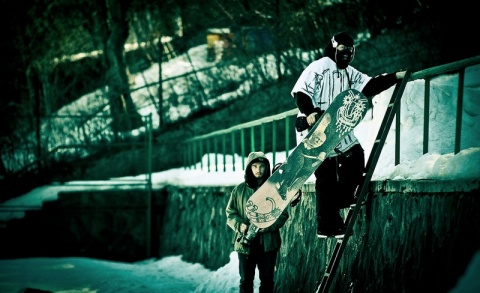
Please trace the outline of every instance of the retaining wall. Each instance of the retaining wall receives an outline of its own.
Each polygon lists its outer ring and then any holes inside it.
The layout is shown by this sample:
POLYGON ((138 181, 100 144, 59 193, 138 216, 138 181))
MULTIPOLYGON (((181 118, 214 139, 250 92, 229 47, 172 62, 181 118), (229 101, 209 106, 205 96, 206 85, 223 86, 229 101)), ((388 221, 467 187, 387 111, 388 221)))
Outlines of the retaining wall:
MULTIPOLYGON (((126 261, 136 261, 151 257, 181 255, 184 261, 203 264, 207 268, 215 270, 227 264, 232 250, 233 231, 226 225, 225 209, 232 187, 186 187, 168 186, 153 192, 150 217, 147 213, 149 207, 145 190, 114 190, 61 193, 57 201, 44 203, 43 209, 27 211, 25 217, 0 224, 0 258, 51 256, 79 256, 126 261)), ((480 248, 480 211, 479 180, 461 181, 420 180, 372 182, 367 202, 360 210, 353 233, 349 240, 332 283, 331 292, 446 292, 453 287, 473 256, 480 248)), ((290 217, 281 231, 283 244, 279 253, 276 275, 276 292, 315 292, 335 245, 335 239, 317 239, 315 232, 315 213, 314 184, 308 184, 303 187, 302 201, 295 208, 289 208, 290 217)))
MULTIPOLYGON (((434 292, 446 292, 455 285, 475 252, 480 249, 480 210, 479 181, 443 181, 422 180, 418 181, 396 181, 372 182, 369 200, 361 209, 355 226, 332 283, 331 292, 434 292)), ((225 207, 232 187, 190 188, 170 186, 168 190, 168 197, 161 235, 160 255, 183 255, 183 259, 190 262, 204 264, 207 268, 216 269, 228 263, 233 233, 226 225, 225 207)), ((276 276, 276 292, 314 292, 324 271, 335 244, 335 239, 318 239, 315 234, 315 213, 314 184, 306 184, 301 204, 289 210, 290 218, 281 231, 283 243, 278 260, 276 276)))

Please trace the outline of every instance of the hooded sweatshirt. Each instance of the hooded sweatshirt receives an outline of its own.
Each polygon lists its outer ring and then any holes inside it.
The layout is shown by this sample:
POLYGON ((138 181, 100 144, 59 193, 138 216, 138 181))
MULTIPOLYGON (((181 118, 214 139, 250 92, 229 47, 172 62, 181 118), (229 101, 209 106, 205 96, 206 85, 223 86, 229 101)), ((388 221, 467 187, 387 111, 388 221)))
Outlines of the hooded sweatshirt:
MULTIPOLYGON (((241 238, 240 225, 243 223, 249 225, 249 221, 245 212, 245 207, 248 199, 261 185, 257 185, 257 181, 251 170, 252 163, 260 161, 265 162, 265 172, 262 179, 262 184, 271 176, 270 163, 263 152, 251 152, 247 160, 247 164, 244 177, 245 181, 236 186, 232 191, 226 208, 227 224, 235 233, 233 240, 234 250, 240 253, 246 254, 250 254, 250 247, 242 244, 237 239, 241 238)), ((284 210, 281 215, 274 224, 266 228, 261 232, 258 233, 255 240, 263 246, 264 251, 278 250, 281 245, 281 238, 279 230, 285 223, 289 216, 288 211, 284 210)))

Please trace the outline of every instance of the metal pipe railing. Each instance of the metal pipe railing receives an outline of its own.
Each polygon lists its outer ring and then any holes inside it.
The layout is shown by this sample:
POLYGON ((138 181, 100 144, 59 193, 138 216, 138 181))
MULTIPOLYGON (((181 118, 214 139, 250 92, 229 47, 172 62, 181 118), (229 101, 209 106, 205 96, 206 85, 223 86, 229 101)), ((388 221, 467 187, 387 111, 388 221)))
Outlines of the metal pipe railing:
MULTIPOLYGON (((284 144, 287 157, 290 151, 290 133, 291 129, 289 119, 296 116, 298 109, 293 109, 282 113, 241 124, 226 129, 213 132, 195 137, 186 141, 186 149, 184 163, 185 168, 195 168, 200 159, 200 169, 204 168, 202 158, 205 154, 202 146, 209 143, 209 140, 222 136, 225 140, 229 135, 230 139, 230 153, 225 146, 222 152, 224 166, 223 171, 226 171, 225 163, 227 154, 232 155, 232 170, 235 171, 235 166, 234 155, 238 152, 242 158, 242 169, 245 169, 246 149, 246 131, 250 133, 250 150, 255 150, 257 138, 261 141, 259 150, 266 151, 266 130, 270 125, 271 131, 271 151, 273 154, 273 166, 276 162, 278 138, 283 136, 285 139, 284 144), (278 121, 283 121, 285 126, 282 131, 277 128, 278 121), (235 136, 240 132, 240 140, 237 147, 235 136), (259 126, 262 127, 258 135, 254 128, 259 126), (236 151, 239 147, 240 151, 236 151)), ((465 72, 465 68, 480 64, 480 56, 476 56, 471 58, 443 65, 430 68, 413 73, 409 78, 409 82, 421 79, 425 79, 424 102, 423 154, 427 153, 429 149, 429 119, 431 84, 431 79, 437 76, 448 74, 459 74, 458 87, 456 119, 455 140, 454 152, 457 153, 461 150, 461 137, 462 139, 461 127, 463 107, 463 97, 465 72)), ((400 108, 396 115, 395 152, 395 164, 400 164, 400 108)), ((208 169, 210 172, 210 162, 208 161, 208 169)), ((224 146, 228 143, 224 141, 224 146)), ((215 170, 219 170, 216 165, 215 170)))
MULTIPOLYGON (((224 167, 223 171, 226 171, 225 163, 227 155, 232 155, 233 160, 235 154, 239 152, 242 157, 242 169, 245 169, 245 159, 247 155, 247 144, 249 147, 250 151, 257 150, 265 150, 267 139, 267 126, 271 127, 271 136, 270 140, 272 143, 271 150, 274 154, 273 164, 277 163, 275 155, 277 148, 277 125, 280 120, 285 126, 282 133, 285 137, 285 150, 287 153, 290 149, 290 138, 286 134, 290 133, 290 118, 295 116, 297 112, 296 108, 282 113, 241 124, 226 129, 213 132, 195 137, 186 141, 187 150, 184 154, 185 164, 188 168, 196 168, 196 164, 200 159, 200 168, 204 170, 202 156, 210 152, 203 153, 203 146, 208 146, 213 141, 219 137, 223 137, 225 148, 222 152, 224 167), (230 139, 230 150, 225 149, 230 139), (239 136, 240 142, 236 143, 237 136, 239 136), (196 156, 198 150, 200 150, 200 155, 196 156), (259 131, 255 131, 255 128, 259 128, 259 131), (247 140, 247 133, 249 139, 247 140)), ((210 171, 210 155, 207 158, 207 170, 210 171)), ((232 170, 235 171, 235 162, 232 162, 232 170)), ((218 165, 214 168, 218 171, 218 165)), ((217 157, 218 152, 214 153, 217 157)))

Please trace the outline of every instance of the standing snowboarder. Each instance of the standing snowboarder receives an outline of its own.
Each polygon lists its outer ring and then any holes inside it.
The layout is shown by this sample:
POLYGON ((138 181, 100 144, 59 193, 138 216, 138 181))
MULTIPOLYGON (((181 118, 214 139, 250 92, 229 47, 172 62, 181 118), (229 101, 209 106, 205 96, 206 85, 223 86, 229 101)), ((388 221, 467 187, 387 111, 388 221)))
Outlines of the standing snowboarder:
POLYGON ((234 249, 238 254, 239 262, 240 286, 240 292, 249 292, 253 293, 254 285, 255 270, 258 266, 260 282, 260 293, 268 293, 274 291, 274 274, 277 256, 281 245, 281 238, 279 230, 290 216, 285 209, 274 224, 267 228, 259 230, 254 239, 250 240, 244 235, 248 232, 249 221, 246 215, 245 207, 248 199, 271 175, 269 161, 263 152, 251 152, 248 157, 244 176, 245 181, 236 186, 232 191, 226 209, 227 225, 235 231, 235 237, 233 241, 234 249))
MULTIPOLYGON (((305 123, 297 123, 306 127, 297 127, 297 143, 308 133, 309 128, 313 126, 339 93, 349 89, 355 89, 362 92, 366 96, 370 98, 389 88, 405 76, 405 71, 401 71, 377 76, 373 78, 361 72, 349 65, 355 54, 354 39, 344 31, 334 35, 326 46, 324 52, 325 56, 309 64, 302 73, 290 93, 294 98, 299 111, 297 120, 305 123)), ((364 151, 352 130, 337 146, 334 152, 328 154, 325 160, 315 171, 316 182, 315 187, 316 191, 317 237, 322 238, 333 237, 340 238, 344 236, 346 227, 340 213, 340 209, 345 208, 354 202, 355 191, 361 180, 365 166, 364 151)))

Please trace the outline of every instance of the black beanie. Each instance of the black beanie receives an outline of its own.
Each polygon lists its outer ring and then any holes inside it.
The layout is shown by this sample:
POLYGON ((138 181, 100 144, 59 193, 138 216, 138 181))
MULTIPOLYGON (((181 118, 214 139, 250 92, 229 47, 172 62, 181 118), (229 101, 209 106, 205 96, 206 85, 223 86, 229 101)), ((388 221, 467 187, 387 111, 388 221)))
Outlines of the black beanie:
POLYGON ((354 45, 354 41, 352 37, 348 34, 344 32, 342 32, 335 34, 333 37, 332 42, 334 41, 338 43, 348 47, 352 47, 354 45))

